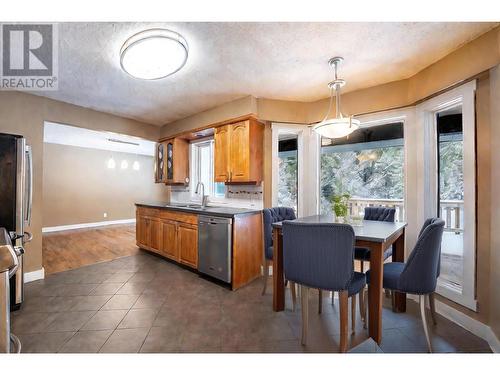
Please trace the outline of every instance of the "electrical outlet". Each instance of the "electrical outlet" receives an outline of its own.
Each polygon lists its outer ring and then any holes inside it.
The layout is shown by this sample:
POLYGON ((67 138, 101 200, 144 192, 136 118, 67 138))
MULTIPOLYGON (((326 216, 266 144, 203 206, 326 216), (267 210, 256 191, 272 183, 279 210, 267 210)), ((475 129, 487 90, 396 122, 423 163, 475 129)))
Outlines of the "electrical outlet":
POLYGON ((104 218, 107 218, 108 215, 107 212, 104 212, 103 215, 104 218))

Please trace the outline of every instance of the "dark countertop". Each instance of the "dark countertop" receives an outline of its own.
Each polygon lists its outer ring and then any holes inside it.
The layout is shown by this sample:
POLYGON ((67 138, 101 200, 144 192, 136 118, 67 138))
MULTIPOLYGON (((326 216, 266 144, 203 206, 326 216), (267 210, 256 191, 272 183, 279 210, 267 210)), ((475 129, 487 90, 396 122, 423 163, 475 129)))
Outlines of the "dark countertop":
POLYGON ((185 204, 181 204, 160 202, 135 202, 136 206, 150 207, 190 213, 204 215, 212 216, 227 217, 232 218, 237 215, 245 215, 256 214, 261 212, 261 210, 248 209, 242 208, 223 207, 209 206, 204 207, 206 208, 196 207, 196 204, 194 204, 190 207, 186 207, 185 204))

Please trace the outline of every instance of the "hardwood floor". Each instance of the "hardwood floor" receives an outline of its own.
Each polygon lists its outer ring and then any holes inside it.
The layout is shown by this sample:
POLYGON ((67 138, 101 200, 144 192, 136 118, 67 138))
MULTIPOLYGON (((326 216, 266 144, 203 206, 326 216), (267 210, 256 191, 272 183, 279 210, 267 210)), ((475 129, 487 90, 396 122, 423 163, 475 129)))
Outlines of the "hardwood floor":
POLYGON ((58 272, 65 271, 100 262, 113 260, 124 256, 137 255, 140 251, 135 242, 135 224, 130 225, 121 225, 87 229, 83 229, 60 232, 49 233, 43 234, 43 265, 46 274, 50 274, 58 272))

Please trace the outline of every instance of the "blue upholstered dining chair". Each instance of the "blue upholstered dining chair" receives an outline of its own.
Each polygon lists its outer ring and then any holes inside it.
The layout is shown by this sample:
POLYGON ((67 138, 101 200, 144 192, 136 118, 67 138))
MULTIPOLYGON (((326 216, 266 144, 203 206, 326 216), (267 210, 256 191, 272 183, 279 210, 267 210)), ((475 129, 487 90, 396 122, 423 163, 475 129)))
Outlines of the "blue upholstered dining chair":
POLYGON ((340 349, 342 353, 347 350, 348 312, 348 297, 352 298, 353 304, 352 315, 355 319, 355 297, 366 285, 365 275, 354 271, 354 251, 355 235, 352 227, 346 224, 328 223, 321 224, 286 221, 283 224, 283 263, 285 278, 300 285, 301 295, 302 323, 302 344, 306 346, 307 338, 309 288, 339 292, 341 337, 340 349))
MULTIPOLYGON (((364 220, 382 221, 389 222, 395 222, 395 208, 379 207, 366 207, 364 213, 364 220)), ((370 262, 370 249, 363 247, 355 247, 355 253, 354 258, 361 262, 361 271, 364 272, 364 262, 370 262)), ((384 252, 384 261, 392 255, 392 246, 384 252)))
MULTIPOLYGON (((432 218, 426 220, 421 230, 415 246, 405 263, 399 262, 393 262, 384 264, 383 275, 383 288, 404 293, 419 295, 420 312, 428 347, 429 352, 433 352, 427 324, 425 305, 425 296, 429 296, 429 303, 434 324, 436 324, 435 313, 434 294, 440 269, 441 242, 445 223, 442 219, 436 218, 432 218)), ((368 284, 370 280, 370 270, 366 273, 368 284)))
MULTIPOLYGON (((286 220, 295 220, 296 216, 293 208, 285 207, 275 207, 271 208, 263 209, 263 224, 264 246, 263 262, 264 270, 264 282, 262 294, 263 296, 266 291, 267 283, 269 276, 269 268, 273 259, 273 234, 272 223, 279 222, 286 220)), ((295 288, 291 285, 293 303, 295 304, 295 288)))

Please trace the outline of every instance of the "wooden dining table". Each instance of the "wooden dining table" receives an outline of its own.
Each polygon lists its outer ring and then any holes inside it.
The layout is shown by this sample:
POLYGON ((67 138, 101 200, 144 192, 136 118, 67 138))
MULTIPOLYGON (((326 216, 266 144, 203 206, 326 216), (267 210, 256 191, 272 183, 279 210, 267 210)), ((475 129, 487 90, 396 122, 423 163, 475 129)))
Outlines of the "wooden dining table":
MULTIPOLYGON (((384 252, 393 245, 392 261, 404 262, 405 236, 405 228, 408 224, 404 222, 385 222, 365 220, 353 225, 356 240, 355 246, 370 248, 370 273, 368 319, 369 336, 380 345, 382 336, 382 309, 383 287, 383 274, 384 252)), ((272 223, 273 229, 273 311, 284 311, 285 299, 285 282, 283 264, 283 252, 287 250, 283 248, 282 222, 272 223)), ((334 217, 329 215, 316 215, 299 218, 294 221, 312 223, 334 223, 334 217)), ((393 309, 397 312, 406 312, 406 294, 397 292, 393 301, 393 309)))

